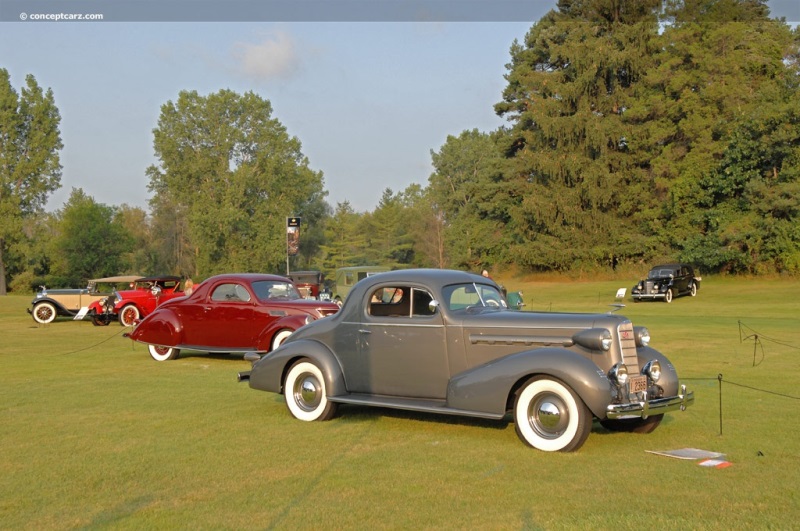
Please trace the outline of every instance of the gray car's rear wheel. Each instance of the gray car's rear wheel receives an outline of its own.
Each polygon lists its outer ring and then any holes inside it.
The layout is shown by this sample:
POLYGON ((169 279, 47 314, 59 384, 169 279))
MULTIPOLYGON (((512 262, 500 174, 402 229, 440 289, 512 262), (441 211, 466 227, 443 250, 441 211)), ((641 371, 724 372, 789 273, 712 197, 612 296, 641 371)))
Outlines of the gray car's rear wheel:
POLYGON ((297 419, 307 421, 327 420, 333 417, 336 411, 336 404, 328 401, 324 377, 321 370, 314 364, 306 360, 301 360, 294 364, 289 371, 286 378, 284 388, 285 401, 290 412, 297 419))
POLYGON ((622 419, 614 420, 606 419, 600 421, 601 425, 610 431, 621 432, 626 432, 642 434, 647 434, 653 432, 659 425, 663 418, 663 414, 650 416, 646 419, 636 418, 638 419, 622 419))
POLYGON ((582 446, 591 431, 592 415, 581 399, 566 385, 555 379, 540 376, 532 378, 525 383, 518 393, 514 410, 515 429, 521 440, 530 446, 543 451, 555 451, 568 452, 576 450, 582 446))
POLYGON ((56 308, 52 303, 46 302, 40 302, 35 305, 32 312, 32 317, 37 323, 46 324, 52 323, 57 314, 56 308))
POLYGON ((177 358, 181 350, 171 347, 166 347, 154 345, 148 345, 148 350, 152 358, 157 361, 163 361, 172 360, 177 358))

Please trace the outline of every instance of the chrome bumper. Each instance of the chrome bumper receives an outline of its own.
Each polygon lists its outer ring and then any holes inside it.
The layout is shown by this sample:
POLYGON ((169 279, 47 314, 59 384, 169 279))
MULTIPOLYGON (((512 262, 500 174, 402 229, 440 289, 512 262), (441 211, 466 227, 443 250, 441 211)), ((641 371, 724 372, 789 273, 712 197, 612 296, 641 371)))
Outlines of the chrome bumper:
POLYGON ((666 297, 666 293, 635 293, 631 295, 633 299, 663 299, 666 297))
POLYGON ((681 385, 680 392, 677 396, 656 399, 648 401, 646 391, 644 394, 644 400, 640 402, 632 402, 624 404, 611 404, 607 406, 607 419, 614 419, 646 418, 650 416, 678 410, 683 411, 690 405, 694 403, 694 393, 687 390, 685 385, 681 385))

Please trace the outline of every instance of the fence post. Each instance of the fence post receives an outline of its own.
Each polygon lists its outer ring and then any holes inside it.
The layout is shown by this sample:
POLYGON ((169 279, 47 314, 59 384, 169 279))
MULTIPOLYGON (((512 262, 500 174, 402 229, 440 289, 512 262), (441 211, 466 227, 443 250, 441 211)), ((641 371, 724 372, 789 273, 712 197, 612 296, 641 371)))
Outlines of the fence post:
POLYGON ((719 435, 722 436, 723 432, 723 424, 722 401, 722 386, 723 376, 720 372, 717 377, 719 384, 719 435))

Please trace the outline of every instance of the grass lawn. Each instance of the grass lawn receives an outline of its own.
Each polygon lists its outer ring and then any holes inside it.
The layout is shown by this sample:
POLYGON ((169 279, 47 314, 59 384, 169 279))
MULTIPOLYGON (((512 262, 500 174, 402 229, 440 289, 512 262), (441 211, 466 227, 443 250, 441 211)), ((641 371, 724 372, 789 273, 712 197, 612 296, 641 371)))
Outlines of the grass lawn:
MULTIPOLYGON (((697 298, 681 297, 670 303, 627 303, 620 313, 651 330, 652 346, 666 354, 695 393, 697 402, 685 412, 669 414, 652 435, 609 433, 596 424, 586 444, 575 454, 551 454, 529 449, 517 438, 511 423, 344 406, 331 422, 305 423, 290 418, 281 396, 254 391, 236 381, 236 372, 250 368, 241 357, 195 355, 164 363, 152 361, 144 348, 122 337, 123 328, 60 319, 47 326, 37 325, 25 311, 32 296, 0 296, 0 529, 112 528, 117 529, 292 529, 303 526, 318 529, 439 529, 686 528, 691 529, 792 528, 800 519, 800 280, 705 278, 697 298), (646 450, 671 450, 688 447, 723 452, 732 465, 722 470, 651 454, 646 450), (722 394, 722 431, 720 435, 720 387, 722 394)), ((557 282, 499 279, 511 290, 523 289, 528 311, 607 311, 619 287, 630 288, 634 281, 557 282)))

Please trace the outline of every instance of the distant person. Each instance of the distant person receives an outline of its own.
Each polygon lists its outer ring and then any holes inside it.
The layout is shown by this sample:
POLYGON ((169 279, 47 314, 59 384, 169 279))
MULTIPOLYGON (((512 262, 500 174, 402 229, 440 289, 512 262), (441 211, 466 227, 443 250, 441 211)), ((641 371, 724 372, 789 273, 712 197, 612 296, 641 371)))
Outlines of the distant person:
POLYGON ((481 273, 482 276, 488 278, 492 278, 489 275, 488 271, 485 269, 483 269, 481 273))
POLYGON ((193 282, 191 278, 190 278, 186 280, 184 288, 184 292, 187 296, 191 295, 191 294, 193 290, 193 282))

